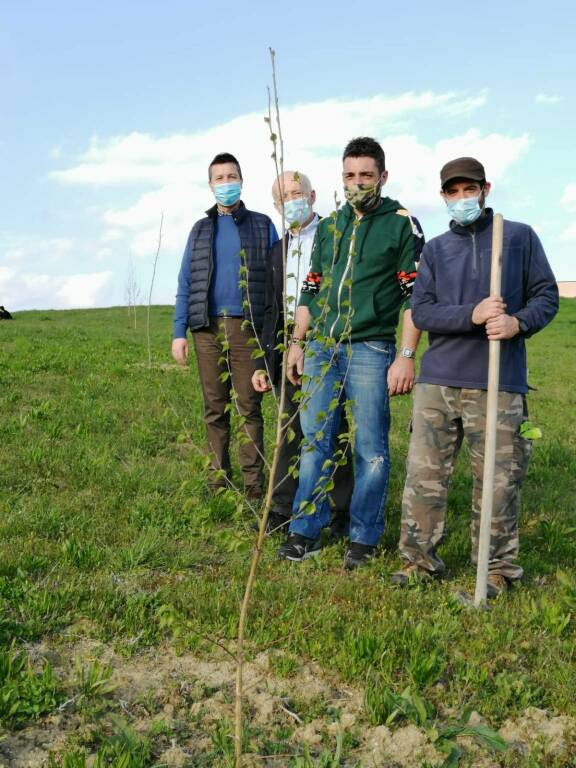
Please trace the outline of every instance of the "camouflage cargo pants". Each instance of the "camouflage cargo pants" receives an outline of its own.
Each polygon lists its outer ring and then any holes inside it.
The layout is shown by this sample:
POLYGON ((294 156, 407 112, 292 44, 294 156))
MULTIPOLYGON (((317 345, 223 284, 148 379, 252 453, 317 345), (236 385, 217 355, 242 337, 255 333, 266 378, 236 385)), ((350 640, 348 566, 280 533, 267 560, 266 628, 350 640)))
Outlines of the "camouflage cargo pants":
MULTIPOLYGON (((486 391, 419 383, 415 388, 412 429, 407 465, 407 476, 403 495, 400 552, 403 559, 418 564, 432 572, 442 572, 446 567, 436 551, 444 536, 447 495, 456 457, 464 436, 468 441, 473 478, 471 534, 472 538, 472 561, 476 564, 481 504, 485 431, 486 391)), ((524 398, 522 394, 499 392, 495 481, 490 549, 489 570, 513 580, 521 578, 523 570, 516 562, 519 548, 518 519, 521 486, 527 472, 532 443, 519 436, 519 428, 525 416, 524 398)))

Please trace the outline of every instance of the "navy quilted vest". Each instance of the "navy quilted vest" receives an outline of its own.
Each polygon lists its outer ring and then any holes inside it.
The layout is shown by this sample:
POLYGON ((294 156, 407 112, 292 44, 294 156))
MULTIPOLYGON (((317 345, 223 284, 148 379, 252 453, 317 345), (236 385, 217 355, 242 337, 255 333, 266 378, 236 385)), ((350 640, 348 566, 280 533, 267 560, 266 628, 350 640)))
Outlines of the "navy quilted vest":
MULTIPOLYGON (((244 318, 251 322, 255 331, 260 331, 263 323, 266 274, 270 241, 270 218, 264 214, 247 210, 241 201, 239 208, 234 211, 232 215, 238 227, 242 249, 245 255, 243 262, 247 268, 247 287, 243 288, 244 304, 249 303, 244 308, 244 318)), ((214 226, 217 215, 217 207, 213 206, 207 213, 206 217, 196 222, 192 230, 192 255, 190 265, 190 289, 188 301, 188 326, 193 331, 209 325, 208 306, 208 295, 213 266, 213 250, 214 226)))

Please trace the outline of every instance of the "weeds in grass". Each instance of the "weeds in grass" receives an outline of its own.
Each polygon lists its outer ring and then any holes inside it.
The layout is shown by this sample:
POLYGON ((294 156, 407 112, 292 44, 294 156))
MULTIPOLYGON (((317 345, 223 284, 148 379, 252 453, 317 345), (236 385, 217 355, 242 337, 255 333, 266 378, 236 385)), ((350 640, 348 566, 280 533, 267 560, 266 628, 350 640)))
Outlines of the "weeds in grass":
POLYGON ((464 722, 447 725, 437 730, 430 730, 429 734, 436 748, 447 756, 441 768, 457 768, 463 755, 463 751, 456 742, 456 737, 471 737, 481 746, 493 752, 504 753, 508 748, 508 744, 489 726, 482 724, 470 725, 464 722))
POLYGON ((48 768, 88 768, 87 756, 84 750, 74 749, 57 755, 50 754, 48 760, 48 768))
POLYGON ((48 661, 44 661, 42 671, 38 673, 34 671, 28 657, 24 651, 17 650, 13 641, 8 648, 0 649, 0 724, 5 727, 13 728, 23 726, 27 721, 35 720, 55 710, 61 697, 61 693, 54 677, 53 669, 48 661))
POLYGON ((300 666, 300 662, 298 658, 287 652, 278 652, 270 655, 269 662, 271 670, 277 675, 283 677, 291 677, 297 672, 300 666))
POLYGON ((105 695, 111 692, 110 680, 113 671, 111 665, 107 664, 102 664, 97 659, 87 666, 83 666, 79 661, 77 664, 77 678, 80 696, 85 699, 89 699, 97 695, 105 695))
POLYGON ((419 689, 423 688, 437 681, 444 669, 445 665, 440 652, 434 649, 429 651, 425 651, 421 648, 413 648, 410 652, 410 656, 407 668, 409 677, 414 686, 419 689))
MULTIPOLYGON (((333 753, 325 748, 320 755, 312 756, 310 748, 306 745, 304 746, 303 755, 293 758, 290 764, 291 768, 341 768, 343 757, 343 737, 339 733, 336 738, 336 747, 333 753)), ((360 768, 360 763, 353 763, 350 768, 360 768)))
POLYGON ((561 604, 571 611, 576 612, 576 578, 573 574, 558 570, 557 575, 557 580, 561 588, 560 595, 560 600, 561 604))
POLYGON ((523 711, 529 706, 539 706, 542 702, 542 690, 530 680, 530 676, 526 673, 508 670, 504 670, 495 675, 491 686, 487 686, 491 689, 490 702, 490 709, 499 721, 512 706, 519 711, 523 711))
POLYGON ((565 609, 561 603, 550 601, 549 597, 538 600, 532 600, 532 609, 533 619, 536 625, 546 632, 554 636, 559 637, 566 633, 572 619, 571 613, 565 609))
POLYGON ((371 723, 375 725, 390 725, 395 722, 405 719, 426 730, 429 737, 435 747, 447 756, 441 768, 451 768, 458 766, 463 753, 455 738, 467 736, 474 738, 478 743, 494 752, 505 752, 508 743, 486 724, 469 724, 471 708, 466 709, 460 721, 437 725, 437 717, 433 707, 414 691, 407 687, 400 696, 382 686, 376 675, 369 675, 365 695, 365 704, 371 723))
POLYGON ((385 656, 387 649, 386 635, 381 635, 365 630, 347 629, 344 638, 343 646, 344 654, 351 671, 354 675, 363 673, 367 670, 374 667, 380 668, 382 660, 385 656))
POLYGON ((576 532, 576 526, 568 524, 564 521, 551 517, 545 517, 538 522, 539 537, 547 552, 552 553, 556 552, 560 549, 564 549, 576 532))
MULTIPOLYGON (((234 726, 228 719, 224 719, 215 723, 215 725, 210 735, 214 750, 214 756, 220 759, 224 768, 233 768, 235 761, 235 743, 234 726)), ((243 726, 242 735, 242 754, 248 750, 249 742, 249 730, 246 721, 243 726)))
POLYGON ((147 565, 151 567, 159 567, 165 564, 166 558, 166 553, 164 545, 164 538, 161 533, 153 528, 149 528, 141 533, 136 537, 135 541, 126 547, 120 549, 115 558, 115 563, 123 570, 129 571, 142 566, 147 565))
POLYGON ((58 755, 50 754, 48 762, 48 768, 149 768, 151 761, 152 749, 148 739, 139 735, 124 722, 116 718, 114 722, 114 734, 100 744, 95 754, 87 755, 85 749, 72 749, 58 755))
POLYGON ((401 695, 397 695, 384 685, 377 674, 369 673, 365 691, 365 707, 372 725, 389 725, 401 719, 406 719, 421 727, 425 727, 429 724, 429 720, 433 713, 433 709, 416 692, 407 687, 401 695))
POLYGON ((63 560, 67 563, 74 566, 83 571, 88 571, 100 564, 102 557, 101 553, 92 543, 81 543, 75 538, 68 538, 63 543, 61 548, 62 552, 63 560))

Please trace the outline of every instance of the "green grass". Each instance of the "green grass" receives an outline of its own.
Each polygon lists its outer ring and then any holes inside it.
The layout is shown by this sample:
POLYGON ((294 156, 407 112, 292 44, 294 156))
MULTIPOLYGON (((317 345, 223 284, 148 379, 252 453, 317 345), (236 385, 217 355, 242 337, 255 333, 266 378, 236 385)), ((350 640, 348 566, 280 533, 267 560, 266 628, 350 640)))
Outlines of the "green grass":
POLYGON ((33 669, 29 659, 24 651, 15 649, 13 642, 9 647, 0 649, 0 725, 14 729, 20 727, 25 723, 39 718, 55 709, 61 698, 51 665, 46 661, 41 671, 37 672, 33 669))
MULTIPOLYGON (((89 634, 128 655, 165 642, 209 656, 214 650, 209 639, 233 640, 250 547, 250 512, 231 495, 209 496, 202 456, 203 420, 197 373, 170 365, 171 308, 155 307, 152 314, 154 368, 148 370, 143 315, 135 332, 124 309, 16 313, 14 322, 0 322, 0 643, 16 655, 26 642, 57 641, 63 632, 79 637, 89 634)), ((576 716, 575 646, 576 586, 570 577, 576 564, 576 433, 574 429, 576 364, 576 301, 564 300, 557 321, 529 342, 530 420, 543 430, 524 490, 521 523, 521 555, 526 574, 525 586, 496 603, 490 612, 464 611, 452 595, 457 587, 473 588, 474 574, 469 563, 470 476, 465 451, 456 469, 449 505, 448 538, 441 551, 451 576, 446 582, 395 592, 387 578, 397 565, 396 550, 410 405, 408 397, 394 400, 391 439, 393 465, 387 510, 388 522, 380 557, 364 571, 350 576, 342 571, 343 546, 328 547, 317 562, 292 565, 276 560, 277 540, 267 541, 250 615, 249 642, 253 654, 270 647, 283 652, 272 665, 277 674, 293 675, 300 660, 315 660, 329 673, 371 691, 366 723, 409 688, 435 712, 477 709, 494 727, 532 705, 576 716)), ((24 665, 16 682, 22 707, 8 725, 24 723, 57 706, 58 693, 38 695, 35 674, 24 665)), ((98 687, 102 670, 92 670, 83 685, 98 687)), ((266 401, 268 435, 272 426, 271 398, 266 401)))

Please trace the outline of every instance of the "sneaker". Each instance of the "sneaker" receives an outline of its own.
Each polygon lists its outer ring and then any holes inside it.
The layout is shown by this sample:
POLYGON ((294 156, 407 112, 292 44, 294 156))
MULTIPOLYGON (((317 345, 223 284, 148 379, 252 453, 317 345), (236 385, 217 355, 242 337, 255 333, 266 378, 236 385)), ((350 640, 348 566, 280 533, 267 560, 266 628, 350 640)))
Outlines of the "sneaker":
POLYGON ((410 583, 419 582, 423 582, 431 580, 437 576, 421 566, 411 562, 406 562, 399 571, 394 572, 391 577, 391 581, 392 585, 401 586, 405 586, 410 583))
MULTIPOLYGON (((278 533, 284 533, 290 522, 290 517, 286 516, 274 511, 270 511, 266 526, 266 535, 272 535, 278 533)), ((260 524, 259 520, 255 520, 251 526, 251 530, 258 532, 260 528, 260 524)))
POLYGON ((510 581, 505 577, 499 574, 489 574, 487 580, 487 595, 488 599, 494 599, 510 590, 510 581))
POLYGON ((352 542, 347 552, 346 552, 344 564, 346 568, 352 570, 366 565, 376 554, 376 546, 367 545, 357 542, 352 542))
POLYGON ((281 559, 285 559, 290 561, 299 562, 319 553, 320 549, 320 544, 319 540, 314 540, 303 536, 299 534, 289 533, 285 543, 278 549, 278 555, 281 559))

